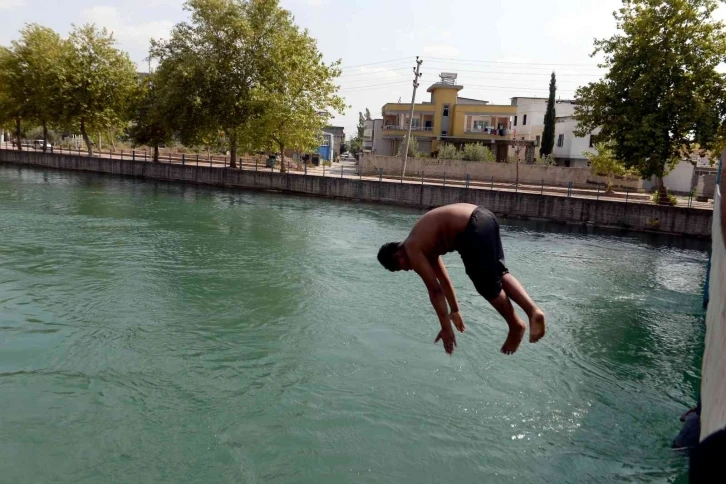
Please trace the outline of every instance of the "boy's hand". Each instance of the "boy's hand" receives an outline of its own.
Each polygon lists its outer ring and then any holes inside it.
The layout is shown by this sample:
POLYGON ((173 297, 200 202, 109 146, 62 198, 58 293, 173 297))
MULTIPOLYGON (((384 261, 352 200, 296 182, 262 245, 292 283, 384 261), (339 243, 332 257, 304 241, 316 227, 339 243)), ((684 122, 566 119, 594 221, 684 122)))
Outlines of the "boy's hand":
POLYGON ((450 325, 446 329, 442 329, 439 333, 434 343, 436 344, 439 340, 443 340, 444 348, 447 354, 452 355, 454 350, 457 345, 454 331, 453 330, 450 325))
POLYGON ((466 327, 462 318, 459 312, 458 311, 450 313, 450 318, 452 322, 456 327, 458 331, 462 333, 465 332, 466 327))

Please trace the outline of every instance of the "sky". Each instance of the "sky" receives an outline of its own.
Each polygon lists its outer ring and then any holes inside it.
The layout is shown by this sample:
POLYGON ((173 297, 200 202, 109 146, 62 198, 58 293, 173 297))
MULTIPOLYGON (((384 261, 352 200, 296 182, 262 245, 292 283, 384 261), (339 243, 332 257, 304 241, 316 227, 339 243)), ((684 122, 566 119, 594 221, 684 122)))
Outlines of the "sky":
MULTIPOLYGON (((458 72, 458 83, 464 86, 460 96, 487 100, 494 104, 510 104, 510 98, 516 96, 547 96, 550 73, 554 70, 558 77, 558 98, 571 99, 577 87, 600 78, 602 71, 591 56, 594 38, 610 37, 617 29, 611 13, 622 5, 620 0, 388 0, 281 0, 282 6, 292 12, 298 25, 309 30, 327 62, 342 60, 343 73, 339 80, 340 92, 349 107, 344 114, 335 117, 330 124, 345 127, 347 135, 354 134, 359 112, 369 108, 373 117, 380 117, 382 106, 388 102, 411 102, 413 70, 416 56, 423 58, 421 86, 417 94, 417 102, 430 100, 425 88, 437 81, 440 72, 458 72)), ((37 23, 50 27, 65 36, 74 24, 94 23, 114 31, 119 48, 128 52, 140 71, 148 71, 147 58, 150 38, 167 38, 172 25, 189 19, 182 0, 0 0, 0 45, 8 45, 25 23, 37 23)), ((718 12, 720 18, 726 17, 724 7, 718 12)))

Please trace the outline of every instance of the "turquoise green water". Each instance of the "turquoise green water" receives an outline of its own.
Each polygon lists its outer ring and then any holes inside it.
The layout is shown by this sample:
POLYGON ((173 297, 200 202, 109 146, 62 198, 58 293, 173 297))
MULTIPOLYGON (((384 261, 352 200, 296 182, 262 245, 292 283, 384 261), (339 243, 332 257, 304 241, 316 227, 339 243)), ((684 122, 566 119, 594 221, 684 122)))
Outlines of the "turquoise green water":
POLYGON ((469 328, 452 359, 433 343, 438 324, 422 284, 414 274, 390 274, 374 258, 380 243, 403 238, 421 212, 389 207, 204 188, 0 166, 0 482, 234 482, 238 483, 443 482, 669 482, 685 473, 686 460, 668 447, 679 428, 678 415, 695 401, 703 338, 701 295, 707 257, 700 244, 597 234, 565 233, 503 221, 503 242, 509 266, 547 313, 551 331, 539 345, 525 344, 514 358, 497 353, 507 331, 504 323, 472 287, 456 254, 446 257, 469 328))

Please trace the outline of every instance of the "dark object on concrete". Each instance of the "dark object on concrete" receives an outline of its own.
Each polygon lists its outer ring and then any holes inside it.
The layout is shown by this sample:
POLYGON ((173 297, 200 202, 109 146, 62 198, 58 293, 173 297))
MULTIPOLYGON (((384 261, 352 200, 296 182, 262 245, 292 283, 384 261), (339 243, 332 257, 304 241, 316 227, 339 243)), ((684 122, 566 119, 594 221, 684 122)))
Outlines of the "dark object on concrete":
POLYGON ((690 449, 694 448, 698 445, 700 436, 700 416, 695 412, 687 414, 683 427, 673 443, 673 448, 678 449, 690 449))
POLYGON ((691 484, 712 483, 721 483, 726 482, 726 471, 724 467, 724 458, 726 455, 726 428, 707 438, 691 451, 690 455, 689 472, 689 481, 691 484))

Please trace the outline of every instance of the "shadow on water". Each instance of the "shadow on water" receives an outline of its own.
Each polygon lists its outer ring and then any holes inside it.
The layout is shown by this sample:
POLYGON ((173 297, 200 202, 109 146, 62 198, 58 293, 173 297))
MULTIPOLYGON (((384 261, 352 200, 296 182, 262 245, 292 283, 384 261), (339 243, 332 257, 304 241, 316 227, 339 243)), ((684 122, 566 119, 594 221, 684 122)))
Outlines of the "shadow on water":
POLYGON ((645 232, 637 232, 619 229, 578 224, 572 224, 544 221, 523 220, 501 217, 499 222, 514 231, 527 231, 568 235, 585 237, 586 236, 596 236, 609 237, 626 241, 636 242, 654 247, 667 247, 685 250, 709 251, 711 246, 710 241, 704 239, 674 235, 645 232))

